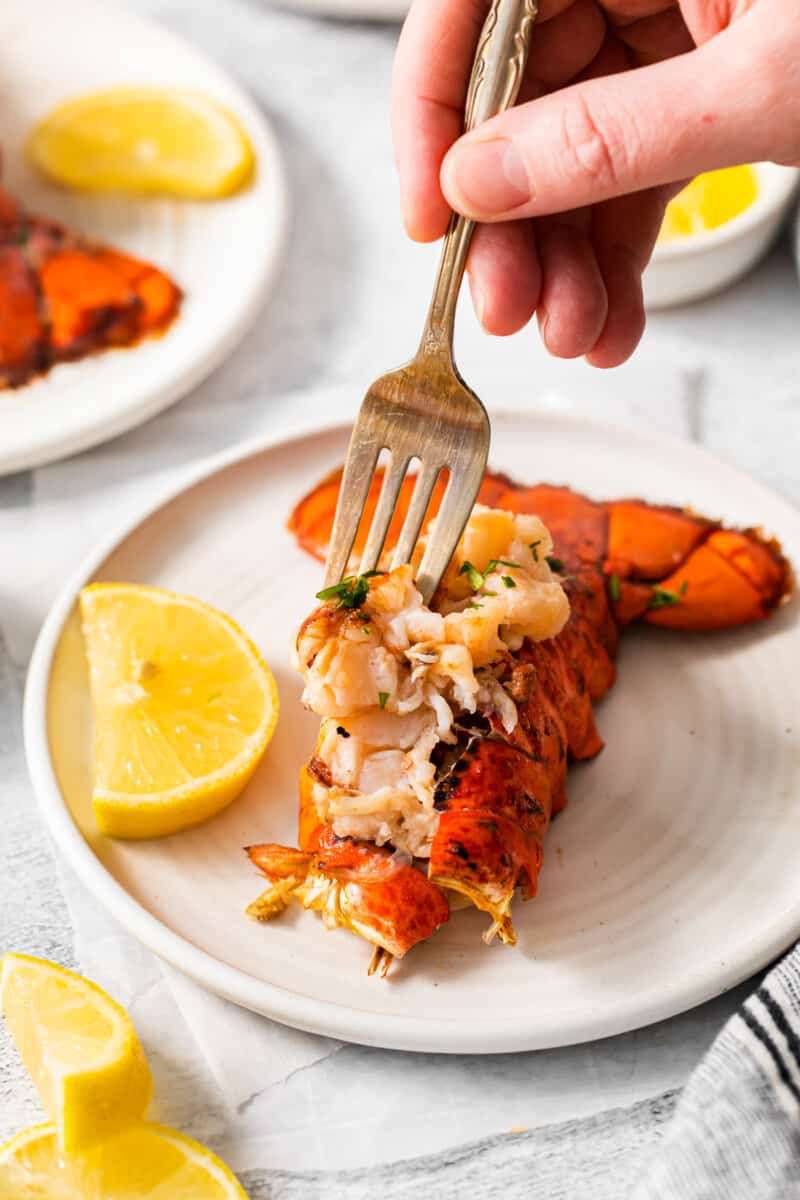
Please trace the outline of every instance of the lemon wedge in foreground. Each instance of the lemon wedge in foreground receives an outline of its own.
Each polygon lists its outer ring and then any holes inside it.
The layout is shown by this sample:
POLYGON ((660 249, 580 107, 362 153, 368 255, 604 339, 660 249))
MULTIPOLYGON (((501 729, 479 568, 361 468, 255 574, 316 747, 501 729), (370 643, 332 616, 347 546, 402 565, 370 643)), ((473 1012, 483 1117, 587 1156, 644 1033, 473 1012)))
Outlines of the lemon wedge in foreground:
POLYGON ((666 241, 715 229, 737 216, 752 204, 756 198, 758 189, 756 173, 750 165, 744 165, 701 174, 693 180, 668 204, 658 241, 666 241))
POLYGON ((144 1114, 153 1089, 150 1071, 132 1023, 122 1008, 97 986, 52 963, 23 955, 7 954, 0 959, 0 1004, 18 1051, 39 1092, 43 1104, 54 1124, 51 1128, 53 1139, 66 1152, 78 1151, 118 1131, 144 1114))
POLYGON ((255 157, 249 138, 234 116, 210 97, 189 90, 145 88, 119 88, 78 97, 57 107, 34 128, 27 147, 30 160, 44 174, 59 183, 79 189, 158 193, 203 199, 223 197, 240 189, 253 173, 255 157))
POLYGON ((234 1176, 222 1161, 201 1145, 171 1129, 140 1121, 121 1134, 81 1154, 69 1157, 61 1156, 53 1125, 39 1125, 22 1132, 0 1149, 0 1200, 137 1200, 247 1200, 246 1194, 234 1176))
POLYGON ((241 792, 258 764, 274 730, 279 710, 276 682, 251 641, 229 617, 191 597, 139 585, 102 583, 88 586, 81 592, 80 605, 90 670, 90 686, 95 719, 95 779, 92 799, 99 830, 112 836, 138 838, 165 835, 200 822, 219 812, 241 792))

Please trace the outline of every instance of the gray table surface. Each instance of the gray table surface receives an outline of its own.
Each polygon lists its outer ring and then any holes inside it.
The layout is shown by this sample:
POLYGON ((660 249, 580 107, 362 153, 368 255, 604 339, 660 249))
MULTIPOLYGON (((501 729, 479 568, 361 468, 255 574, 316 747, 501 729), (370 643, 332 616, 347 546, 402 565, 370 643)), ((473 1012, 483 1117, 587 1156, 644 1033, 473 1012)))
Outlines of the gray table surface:
MULTIPOLYGON (((21 749, 19 706, 25 669, 39 625, 67 573, 92 544, 190 463, 260 430, 275 429, 316 407, 303 390, 321 384, 350 384, 354 400, 374 374, 404 358, 415 342, 435 263, 436 249, 408 244, 401 231, 388 124, 389 81, 396 27, 312 19, 275 10, 256 0, 133 0, 132 4, 208 50, 251 91, 274 123, 285 155, 292 192, 292 215, 285 260, 275 293, 253 331, 227 363, 185 399, 149 424, 72 460, 0 480, 0 550, 5 567, 0 588, 0 813, 0 948, 22 949, 73 962, 72 929, 52 872, 52 850, 32 805, 21 749)), ((430 1152, 507 1130, 583 1116, 678 1088, 745 991, 741 989, 671 1021, 605 1042, 535 1054, 469 1058, 406 1055, 351 1047, 276 1086, 268 1102, 270 1168, 354 1168, 430 1152), (346 1109, 365 1104, 372 1116, 353 1133, 346 1109)), ((698 441, 792 498, 800 500, 798 370, 800 366, 800 289, 786 239, 754 273, 721 296, 652 319, 643 344, 631 364, 610 374, 547 358, 532 329, 504 342, 483 336, 466 304, 459 320, 458 355, 464 374, 490 406, 506 403, 582 413, 660 430, 698 441)), ((6 1041, 0 1041, 0 1139, 38 1117, 37 1105, 6 1041)))

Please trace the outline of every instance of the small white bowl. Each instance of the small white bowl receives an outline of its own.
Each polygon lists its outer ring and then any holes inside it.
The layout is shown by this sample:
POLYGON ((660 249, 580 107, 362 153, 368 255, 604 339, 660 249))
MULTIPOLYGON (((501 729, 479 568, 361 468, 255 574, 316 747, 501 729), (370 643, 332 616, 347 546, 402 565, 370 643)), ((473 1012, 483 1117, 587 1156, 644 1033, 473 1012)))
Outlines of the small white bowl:
POLYGON ((645 305, 652 310, 695 300, 719 290, 748 271, 763 255, 779 232, 783 219, 797 189, 800 170, 771 163, 754 164, 758 188, 756 199, 742 213, 715 229, 658 243, 643 278, 645 305))

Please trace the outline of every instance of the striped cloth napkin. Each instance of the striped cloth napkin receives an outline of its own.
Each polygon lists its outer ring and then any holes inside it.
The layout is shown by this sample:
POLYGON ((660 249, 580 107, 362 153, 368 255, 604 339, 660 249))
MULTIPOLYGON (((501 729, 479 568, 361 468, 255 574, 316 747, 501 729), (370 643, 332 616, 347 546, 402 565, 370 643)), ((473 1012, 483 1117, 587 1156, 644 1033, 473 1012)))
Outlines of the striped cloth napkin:
POLYGON ((652 1162, 633 1200, 795 1200, 800 1197, 800 943, 775 967, 723 1029, 686 1086, 652 1162))

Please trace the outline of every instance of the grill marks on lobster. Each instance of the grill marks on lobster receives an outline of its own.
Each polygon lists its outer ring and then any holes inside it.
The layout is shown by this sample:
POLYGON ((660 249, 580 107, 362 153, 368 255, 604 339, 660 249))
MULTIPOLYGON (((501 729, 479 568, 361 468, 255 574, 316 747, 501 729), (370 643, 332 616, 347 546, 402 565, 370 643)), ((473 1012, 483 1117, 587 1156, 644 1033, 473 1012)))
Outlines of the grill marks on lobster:
MULTIPOLYGON (((459 716, 453 726, 454 741, 438 743, 430 757, 436 771, 434 801, 438 818, 427 858, 414 860, 368 841, 338 836, 319 816, 313 796, 314 782, 331 787, 331 769, 315 755, 301 776, 300 851, 273 846, 250 847, 250 858, 270 879, 270 887, 251 909, 251 915, 271 917, 292 898, 322 913, 327 925, 348 927, 376 945, 373 967, 382 970, 449 919, 448 897, 459 894, 491 917, 485 941, 497 935, 506 945, 516 942, 510 908, 517 889, 525 900, 535 895, 549 820, 565 805, 568 762, 590 759, 602 749, 592 707, 615 682, 615 658, 621 633, 634 621, 687 630, 712 630, 764 619, 791 593, 792 574, 778 544, 755 529, 727 530, 718 522, 682 509, 631 500, 598 502, 560 486, 520 487, 503 475, 486 475, 478 501, 512 513, 537 514, 549 529, 571 615, 559 635, 538 641, 527 640, 498 664, 497 679, 515 703, 518 720, 511 732, 491 708, 459 716)), ((295 507, 288 524, 300 546, 324 560, 341 478, 338 472, 325 480, 295 507)), ((379 477, 374 483, 363 525, 367 527, 380 487, 379 477)), ((412 490, 408 481, 398 507, 398 525, 412 490)), ((431 516, 440 503, 445 480, 434 494, 431 516)))

